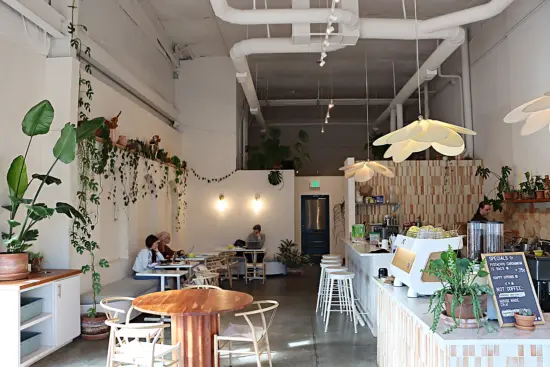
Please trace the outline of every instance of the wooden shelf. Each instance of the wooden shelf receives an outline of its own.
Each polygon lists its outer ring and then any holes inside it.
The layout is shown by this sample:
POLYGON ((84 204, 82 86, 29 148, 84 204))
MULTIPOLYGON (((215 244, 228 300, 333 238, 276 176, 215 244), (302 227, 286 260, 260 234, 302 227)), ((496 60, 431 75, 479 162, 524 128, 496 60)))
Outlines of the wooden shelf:
POLYGON ((21 363, 20 366, 23 367, 27 367, 41 359, 48 354, 52 352, 54 348, 51 346, 43 346, 34 352, 29 354, 21 359, 21 363))
POLYGON ((399 203, 395 203, 386 202, 382 203, 356 203, 356 205, 372 206, 381 205, 393 205, 391 206, 399 205, 399 203))
POLYGON ((530 203, 549 203, 550 201, 550 199, 516 199, 514 200, 507 200, 503 202, 506 203, 517 204, 530 203))
POLYGON ((31 327, 39 323, 49 319, 53 317, 53 313, 47 313, 43 312, 37 316, 29 320, 28 320, 21 324, 20 329, 21 331, 31 327))
MULTIPOLYGON (((163 161, 157 159, 153 159, 146 157, 141 153, 138 153, 141 158, 149 160, 160 164, 163 165, 176 169, 176 167, 174 164, 163 161)), ((132 152, 134 152, 134 150, 126 148, 128 147, 117 143, 113 144, 120 150, 126 150, 132 152)), ((98 142, 103 144, 103 142, 104 142, 102 138, 96 136, 95 139, 98 142)))

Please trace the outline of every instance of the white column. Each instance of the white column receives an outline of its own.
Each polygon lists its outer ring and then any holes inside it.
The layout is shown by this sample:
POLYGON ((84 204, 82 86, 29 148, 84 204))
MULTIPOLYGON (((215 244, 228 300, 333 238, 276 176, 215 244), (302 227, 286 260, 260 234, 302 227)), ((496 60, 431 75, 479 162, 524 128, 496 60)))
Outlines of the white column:
MULTIPOLYGON (((462 44, 461 49, 462 75, 463 88, 464 118, 464 127, 473 131, 473 120, 472 103, 471 90, 470 67, 469 44, 467 35, 466 37, 466 41, 462 44)), ((473 158, 474 150, 474 138, 470 135, 465 135, 466 154, 473 158)))
POLYGON ((397 117, 396 108, 393 106, 391 106, 390 109, 390 131, 392 132, 396 130, 397 124, 397 117))
POLYGON ((396 105, 397 123, 397 129, 399 129, 403 127, 403 106, 402 104, 398 104, 396 105))
MULTIPOLYGON (((355 211, 356 213, 355 204, 355 179, 356 178, 352 177, 345 180, 345 189, 346 193, 345 200, 345 238, 348 239, 350 238, 351 226, 355 224, 355 211)), ((355 162, 355 158, 347 158, 345 161, 345 166, 353 165, 355 162)))

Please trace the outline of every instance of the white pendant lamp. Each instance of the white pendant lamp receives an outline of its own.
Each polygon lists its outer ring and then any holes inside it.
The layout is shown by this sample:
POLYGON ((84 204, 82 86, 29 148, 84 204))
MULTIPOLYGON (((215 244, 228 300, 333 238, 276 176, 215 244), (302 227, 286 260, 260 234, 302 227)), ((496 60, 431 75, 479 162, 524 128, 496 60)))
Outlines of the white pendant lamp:
MULTIPOLYGON (((395 174, 392 170, 381 164, 370 160, 370 147, 367 151, 367 161, 360 161, 352 165, 342 167, 339 169, 345 171, 345 178, 355 177, 356 182, 364 182, 368 181, 377 173, 390 178, 394 178, 395 174)), ((365 70, 366 76, 365 80, 366 92, 366 108, 367 130, 367 146, 370 146, 369 114, 369 102, 367 65, 366 52, 365 55, 365 70)))
MULTIPOLYGON (((429 119, 425 119, 421 116, 422 112, 422 104, 420 98, 418 98, 420 115, 418 119, 404 127, 381 137, 373 143, 375 146, 386 145, 390 145, 384 156, 386 158, 392 158, 394 162, 398 163, 404 161, 414 153, 419 152, 432 147, 441 154, 449 156, 455 156, 460 154, 464 151, 465 147, 464 141, 459 134, 477 135, 474 131, 451 124, 436 120, 429 119)), ((418 34, 417 32, 416 43, 416 55, 418 83, 418 91, 420 92, 420 70, 418 42, 418 34)), ((417 4, 414 0, 415 22, 415 30, 417 31, 418 24, 417 17, 417 4)))
POLYGON ((549 125, 550 125, 550 92, 547 92, 544 96, 537 98, 522 105, 513 110, 505 116, 504 121, 506 123, 515 123, 525 121, 520 134, 524 136, 530 135, 549 125))

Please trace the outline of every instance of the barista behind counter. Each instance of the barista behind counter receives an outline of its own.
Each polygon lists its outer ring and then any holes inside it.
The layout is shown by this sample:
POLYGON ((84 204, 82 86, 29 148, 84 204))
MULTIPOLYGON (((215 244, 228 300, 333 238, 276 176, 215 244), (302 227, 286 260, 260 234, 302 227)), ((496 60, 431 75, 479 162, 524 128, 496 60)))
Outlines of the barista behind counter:
POLYGON ((488 218, 487 217, 492 210, 492 206, 489 202, 485 201, 483 201, 479 203, 477 212, 474 215, 471 220, 473 222, 487 222, 488 218))

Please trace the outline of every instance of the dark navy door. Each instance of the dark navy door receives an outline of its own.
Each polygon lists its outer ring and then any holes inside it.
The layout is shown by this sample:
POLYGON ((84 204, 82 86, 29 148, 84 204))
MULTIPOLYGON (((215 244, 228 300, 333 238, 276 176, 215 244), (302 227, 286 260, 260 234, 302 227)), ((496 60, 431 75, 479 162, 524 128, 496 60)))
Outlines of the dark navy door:
POLYGON ((309 255, 314 262, 320 262, 322 255, 330 253, 330 233, 329 210, 329 195, 303 195, 301 198, 301 236, 302 252, 309 255))

